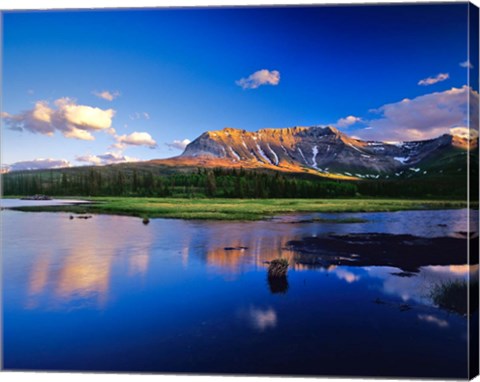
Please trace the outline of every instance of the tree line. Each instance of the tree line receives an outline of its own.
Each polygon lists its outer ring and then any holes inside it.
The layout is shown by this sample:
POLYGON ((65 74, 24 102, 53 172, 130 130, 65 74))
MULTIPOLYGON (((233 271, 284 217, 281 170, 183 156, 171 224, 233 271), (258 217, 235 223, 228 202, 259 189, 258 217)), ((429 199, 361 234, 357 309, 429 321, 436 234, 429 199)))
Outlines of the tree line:
POLYGON ((5 195, 24 195, 45 194, 53 196, 64 196, 68 195, 83 196, 140 196, 163 197, 213 197, 236 198, 311 198, 356 196, 357 188, 355 184, 346 182, 302 179, 277 173, 246 171, 242 169, 198 169, 194 172, 186 173, 176 173, 168 175, 159 175, 153 170, 112 170, 106 171, 93 168, 82 170, 76 169, 75 171, 59 170, 8 173, 3 175, 3 190, 5 195))
POLYGON ((442 178, 418 179, 344 181, 296 175, 239 169, 206 169, 200 168, 192 172, 177 172, 163 175, 153 168, 148 169, 122 168, 92 168, 83 168, 17 172, 3 174, 3 194, 8 195, 25 195, 44 194, 54 196, 117 196, 182 197, 191 198, 200 197, 247 198, 327 198, 360 196, 412 198, 446 197, 458 199, 466 198, 467 183, 461 179, 453 179, 448 176, 442 178))

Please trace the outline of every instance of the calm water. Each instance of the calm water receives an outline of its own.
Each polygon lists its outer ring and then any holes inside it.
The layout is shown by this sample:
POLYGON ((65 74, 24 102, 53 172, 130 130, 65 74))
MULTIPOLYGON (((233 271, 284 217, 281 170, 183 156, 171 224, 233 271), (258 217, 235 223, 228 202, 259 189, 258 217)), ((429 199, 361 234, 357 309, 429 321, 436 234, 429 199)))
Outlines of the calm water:
POLYGON ((4 208, 8 208, 22 206, 45 206, 56 205, 75 204, 88 203, 87 201, 81 200, 54 199, 48 200, 36 201, 38 200, 32 200, 10 199, 0 199, 0 206, 4 208))
POLYGON ((392 276, 398 269, 386 267, 331 267, 327 269, 311 269, 297 264, 288 273, 288 291, 273 294, 266 278, 266 261, 282 256, 293 260, 294 253, 283 248, 289 240, 333 232, 373 232, 406 233, 430 237, 452 235, 457 231, 466 231, 466 210, 401 212, 391 213, 289 215, 261 222, 208 222, 155 219, 146 226, 138 218, 94 215, 91 220, 69 219, 69 213, 29 213, 4 210, 2 214, 3 272, 4 368, 14 369, 227 373, 247 373, 441 377, 467 377, 467 318, 435 308, 427 295, 431 284, 442 280, 467 277, 467 266, 427 266, 415 277, 392 276), (288 222, 319 216, 334 218, 353 216, 368 219, 369 223, 343 224, 292 224, 288 222), (225 247, 249 247, 243 250, 225 250, 225 247), (373 303, 380 298, 385 304, 373 303), (410 310, 400 309, 406 303, 410 310))

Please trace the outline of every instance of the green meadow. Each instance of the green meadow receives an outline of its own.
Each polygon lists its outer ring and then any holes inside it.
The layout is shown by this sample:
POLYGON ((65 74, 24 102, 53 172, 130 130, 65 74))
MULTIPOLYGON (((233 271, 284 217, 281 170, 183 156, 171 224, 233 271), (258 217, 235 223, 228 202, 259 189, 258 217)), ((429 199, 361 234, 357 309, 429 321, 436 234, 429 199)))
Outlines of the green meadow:
POLYGON ((406 210, 444 209, 467 208, 467 203, 463 201, 431 200, 372 199, 234 199, 204 198, 193 199, 169 198, 113 197, 94 197, 92 198, 82 198, 92 203, 79 205, 20 207, 14 209, 25 211, 41 211, 98 214, 112 214, 134 216, 145 218, 169 218, 192 219, 225 220, 256 220, 267 219, 276 215, 294 213, 321 212, 329 213, 348 212, 386 212, 406 210))

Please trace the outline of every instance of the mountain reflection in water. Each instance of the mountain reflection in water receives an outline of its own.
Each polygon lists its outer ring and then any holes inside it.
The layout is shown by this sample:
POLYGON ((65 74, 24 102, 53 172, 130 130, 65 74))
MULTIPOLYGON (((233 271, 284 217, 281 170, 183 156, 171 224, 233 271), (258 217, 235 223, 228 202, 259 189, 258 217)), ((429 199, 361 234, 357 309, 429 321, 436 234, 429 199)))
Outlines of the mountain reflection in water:
MULTIPOLYGON (((286 247, 291 239, 299 239, 307 235, 315 236, 335 230, 360 232, 359 227, 366 224, 289 224, 289 216, 283 221, 221 223, 217 222, 193 222, 177 220, 155 220, 148 226, 143 226, 134 218, 111 216, 95 216, 91 219, 67 221, 64 214, 50 215, 48 221, 55 220, 55 247, 38 252, 31 248, 28 277, 28 298, 25 306, 32 308, 39 305, 38 301, 45 298, 58 309, 64 306, 71 308, 70 304, 90 304, 102 309, 108 302, 112 277, 119 277, 111 272, 125 270, 122 277, 133 278, 145 277, 151 265, 151 257, 161 258, 167 253, 172 263, 180 261, 183 267, 188 267, 190 260, 204 263, 207 272, 220 275, 227 280, 234 281, 240 274, 253 270, 265 271, 269 261, 281 257, 289 261, 292 273, 313 269, 330 274, 347 283, 354 283, 363 278, 375 278, 383 280, 383 293, 395 295, 406 301, 412 299, 428 303, 426 296, 429 285, 454 278, 466 278, 469 269, 468 265, 435 266, 423 267, 420 273, 411 277, 394 277, 398 269, 385 267, 339 267, 332 265, 324 268, 295 263, 296 253, 286 247)), ((288 290, 288 284, 281 286, 270 286, 272 293, 288 290)), ((34 240, 33 235, 24 239, 22 250, 28 249, 28 240, 34 240)), ((449 235, 464 227, 457 226, 462 223, 457 220, 449 235)), ((401 222, 389 224, 397 230, 401 222)), ((41 216, 37 214, 29 218, 34 219, 41 216)))

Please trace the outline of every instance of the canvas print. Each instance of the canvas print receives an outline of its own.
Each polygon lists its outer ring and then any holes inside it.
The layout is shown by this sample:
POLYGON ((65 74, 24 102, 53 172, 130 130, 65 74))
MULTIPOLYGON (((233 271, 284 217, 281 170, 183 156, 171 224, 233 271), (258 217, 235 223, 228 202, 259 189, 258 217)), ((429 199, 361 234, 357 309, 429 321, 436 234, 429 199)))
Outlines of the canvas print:
POLYGON ((418 4, 271 6, 2 11, 2 191, 1 208, 2 296, 2 368, 8 371, 49 371, 218 374, 470 379, 478 373, 478 67, 478 8, 467 2, 418 4))

